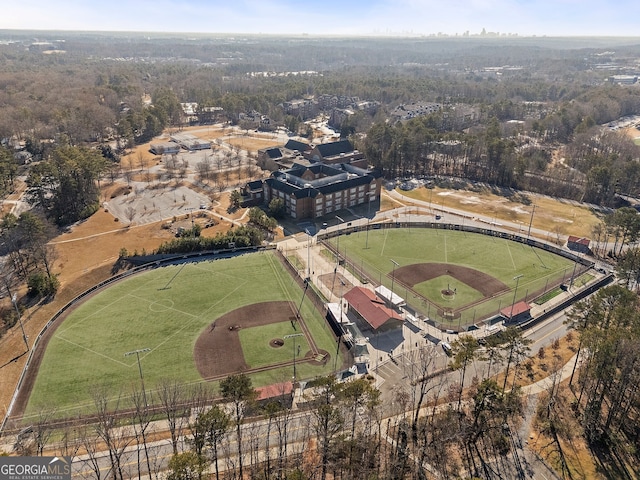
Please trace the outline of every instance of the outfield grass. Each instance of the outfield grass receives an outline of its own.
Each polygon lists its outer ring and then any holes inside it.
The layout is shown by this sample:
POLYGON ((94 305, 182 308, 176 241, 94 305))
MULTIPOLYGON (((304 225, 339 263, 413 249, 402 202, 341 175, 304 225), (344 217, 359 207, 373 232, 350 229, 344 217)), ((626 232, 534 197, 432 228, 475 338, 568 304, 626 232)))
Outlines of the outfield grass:
MULTIPOLYGON (((299 304, 303 292, 281 265, 273 253, 266 252, 225 259, 162 267, 121 281, 84 302, 69 315, 55 333, 46 350, 27 409, 27 416, 46 406, 57 408, 61 413, 74 414, 91 407, 91 390, 96 386, 108 386, 115 396, 122 392, 126 393, 141 383, 135 354, 124 357, 125 352, 146 348, 151 351, 139 355, 146 387, 151 391, 163 379, 170 378, 188 382, 200 382, 201 378, 195 366, 193 352, 196 339, 215 319, 235 309, 249 304, 268 301, 292 301, 299 304)), ((301 312, 318 347, 333 352, 336 344, 326 322, 308 300, 302 303, 301 312)), ((258 356, 258 350, 273 353, 270 346, 265 347, 257 329, 240 329, 244 354, 250 357, 249 364, 269 361, 258 356)), ((255 387, 291 378, 291 368, 259 373, 252 377, 255 387)), ((307 365, 298 369, 298 379, 330 373, 332 364, 322 367, 307 365)), ((282 349, 282 361, 290 359, 286 352, 291 350, 285 345, 282 349)))
MULTIPOLYGON (((370 277, 391 289, 395 261, 400 267, 420 263, 451 263, 479 270, 496 278, 510 287, 510 291, 486 300, 463 310, 461 318, 455 320, 439 317, 435 307, 415 296, 401 285, 395 284, 393 292, 404 297, 408 304, 424 315, 444 324, 467 325, 497 313, 499 309, 509 305, 515 300, 532 300, 531 294, 553 287, 564 278, 568 280, 573 272, 574 262, 554 254, 516 242, 495 237, 452 230, 407 228, 370 230, 367 241, 365 232, 354 233, 340 237, 339 246, 340 252, 356 265, 363 268, 370 277)), ((415 286, 415 290, 421 295, 440 306, 460 308, 473 301, 475 289, 460 285, 459 281, 445 275, 415 286), (453 302, 443 300, 440 290, 447 288, 448 283, 458 289, 458 294, 453 302)), ((335 246, 338 240, 334 238, 330 240, 335 246)))

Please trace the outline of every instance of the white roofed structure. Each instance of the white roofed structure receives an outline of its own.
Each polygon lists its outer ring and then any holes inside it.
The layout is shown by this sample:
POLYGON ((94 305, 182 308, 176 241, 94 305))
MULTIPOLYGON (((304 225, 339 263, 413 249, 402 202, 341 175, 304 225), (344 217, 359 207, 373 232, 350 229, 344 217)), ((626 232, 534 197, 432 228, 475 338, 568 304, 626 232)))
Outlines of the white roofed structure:
POLYGON ((406 305, 405 299, 401 297, 383 285, 377 286, 374 291, 376 295, 388 303, 395 308, 401 307, 406 305))

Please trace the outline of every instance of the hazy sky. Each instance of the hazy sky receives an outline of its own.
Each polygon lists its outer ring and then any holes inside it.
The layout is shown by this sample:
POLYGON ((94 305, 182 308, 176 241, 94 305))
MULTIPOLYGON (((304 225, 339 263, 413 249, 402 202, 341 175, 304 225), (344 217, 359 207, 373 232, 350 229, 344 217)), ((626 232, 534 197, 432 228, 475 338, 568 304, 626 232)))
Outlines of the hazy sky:
POLYGON ((640 0, 317 0, 65 0, 10 0, 1 8, 0 29, 92 30, 113 31, 149 31, 218 33, 364 35, 436 34, 440 32, 448 34, 480 33, 484 27, 487 31, 525 35, 640 36, 640 0))

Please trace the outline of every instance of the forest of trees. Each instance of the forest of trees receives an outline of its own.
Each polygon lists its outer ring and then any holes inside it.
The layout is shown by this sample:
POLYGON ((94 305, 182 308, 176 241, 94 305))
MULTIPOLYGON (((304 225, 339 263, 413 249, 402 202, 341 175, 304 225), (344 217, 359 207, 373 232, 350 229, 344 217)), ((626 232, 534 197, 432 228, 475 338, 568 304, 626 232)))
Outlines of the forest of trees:
MULTIPOLYGON (((65 40, 65 54, 51 57, 16 47, 20 43, 0 46, 0 103, 4 112, 0 120, 0 139, 19 139, 36 159, 50 159, 52 148, 110 142, 117 152, 151 139, 168 127, 179 127, 183 122, 179 102, 197 102, 200 107, 222 107, 228 120, 237 122, 240 113, 255 110, 282 124, 291 124, 281 108, 282 102, 304 96, 347 95, 380 102, 381 108, 372 116, 360 112, 349 119, 342 131, 352 133, 354 141, 387 176, 426 175, 460 176, 510 188, 525 189, 604 205, 615 206, 617 193, 636 195, 639 188, 638 147, 617 131, 604 133, 598 126, 640 112, 640 90, 606 83, 604 73, 593 68, 603 48, 595 40, 579 49, 561 48, 553 40, 511 39, 438 39, 411 42, 396 40, 363 42, 358 49, 335 40, 342 49, 342 58, 327 43, 309 39, 296 45, 275 39, 265 44, 238 41, 233 56, 226 42, 208 38, 188 49, 178 41, 112 38, 110 43, 79 35, 65 40), (418 101, 438 102, 444 106, 441 112, 404 123, 388 124, 388 113, 399 104, 418 101), (253 64, 266 49, 281 50, 286 59, 317 74, 278 76, 247 75, 256 71, 269 71, 286 66, 253 64), (190 59, 204 54, 208 47, 217 59, 231 55, 227 63, 194 64, 190 59), (484 71, 483 66, 520 65, 499 78, 484 71), (323 58, 321 71, 309 64, 310 58, 323 58), (173 58, 158 61, 169 43, 173 58), (561 163, 551 155, 563 144, 561 163), (447 69, 438 63, 447 55, 447 69), (103 54, 104 59, 96 63, 94 55, 103 54), (119 57, 129 58, 128 62, 110 60, 119 57), (471 108, 473 119, 463 116, 471 108), (346 67, 343 60, 348 55, 352 57, 346 67), (387 58, 387 66, 378 65, 387 58)), ((15 176, 15 167, 3 161, 7 154, 0 151, 0 185, 6 194, 15 176)), ((616 45, 621 57, 637 53, 634 46, 616 45)))

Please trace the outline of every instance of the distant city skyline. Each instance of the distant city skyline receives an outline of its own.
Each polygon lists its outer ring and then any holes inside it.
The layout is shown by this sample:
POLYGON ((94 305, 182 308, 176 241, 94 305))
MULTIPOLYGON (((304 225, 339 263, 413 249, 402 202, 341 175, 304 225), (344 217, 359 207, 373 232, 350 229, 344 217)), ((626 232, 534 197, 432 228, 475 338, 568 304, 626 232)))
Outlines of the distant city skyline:
POLYGON ((483 31, 524 36, 640 36, 640 2, 627 0, 470 0, 388 0, 317 1, 299 0, 238 0, 232 1, 210 0, 114 0, 106 2, 91 0, 25 0, 4 4, 0 21, 0 29, 162 32, 203 33, 344 35, 448 35, 479 34, 483 31))

